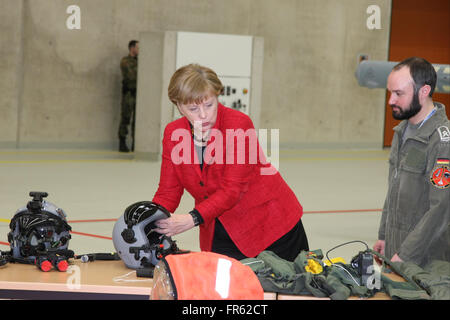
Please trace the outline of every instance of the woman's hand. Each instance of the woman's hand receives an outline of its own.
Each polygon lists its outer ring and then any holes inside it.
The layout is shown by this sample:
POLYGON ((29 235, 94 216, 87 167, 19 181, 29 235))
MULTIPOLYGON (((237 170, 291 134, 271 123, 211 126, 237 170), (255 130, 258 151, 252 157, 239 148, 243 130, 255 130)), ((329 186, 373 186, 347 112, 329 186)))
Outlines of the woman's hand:
POLYGON ((194 227, 194 222, 193 217, 189 214, 175 214, 170 217, 166 219, 161 219, 155 222, 156 227, 155 231, 161 234, 168 236, 173 236, 180 233, 184 232, 194 227))

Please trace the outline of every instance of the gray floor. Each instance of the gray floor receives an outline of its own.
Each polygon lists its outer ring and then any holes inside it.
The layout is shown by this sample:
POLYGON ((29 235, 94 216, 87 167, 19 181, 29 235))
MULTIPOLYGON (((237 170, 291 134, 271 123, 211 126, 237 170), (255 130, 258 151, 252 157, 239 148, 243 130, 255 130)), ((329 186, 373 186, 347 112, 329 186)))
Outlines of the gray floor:
MULTIPOLYGON (((133 202, 151 199, 158 185, 160 162, 133 161, 132 155, 103 151, 61 150, 27 150, 0 150, 0 250, 8 250, 6 235, 9 231, 8 221, 19 207, 24 206, 29 199, 28 195, 29 191, 45 191, 49 193, 47 200, 56 204, 65 210, 70 220, 117 219, 127 206, 133 202)), ((378 226, 381 215, 380 210, 383 204, 387 188, 388 150, 316 150, 312 151, 282 150, 280 156, 279 171, 294 191, 304 209, 303 223, 307 233, 311 249, 322 249, 324 253, 333 247, 346 241, 361 240, 372 246, 376 240, 378 226)), ((114 251, 112 240, 74 233, 69 246, 76 254, 114 251)), ((72 229, 77 232, 110 237, 114 222, 90 222, 71 222, 72 229)), ((180 248, 199 251, 197 228, 175 237, 180 248)), ((340 256, 347 260, 365 247, 361 244, 352 244, 338 249, 330 253, 330 258, 340 256)), ((186 191, 177 212, 186 213, 192 209, 194 201, 186 191)))

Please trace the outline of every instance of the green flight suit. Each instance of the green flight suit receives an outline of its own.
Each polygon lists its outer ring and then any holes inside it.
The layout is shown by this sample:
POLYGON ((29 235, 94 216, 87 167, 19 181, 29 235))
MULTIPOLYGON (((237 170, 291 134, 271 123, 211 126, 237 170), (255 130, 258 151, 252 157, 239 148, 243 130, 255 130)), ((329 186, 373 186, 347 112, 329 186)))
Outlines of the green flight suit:
POLYGON ((450 300, 450 262, 446 261, 433 260, 433 261, 423 268, 420 267, 412 263, 403 263, 399 265, 401 272, 406 276, 412 279, 428 292, 432 300, 450 300))
MULTIPOLYGON (((391 280, 388 276, 381 274, 378 286, 375 284, 370 288, 364 284, 357 268, 350 264, 335 263, 331 267, 323 264, 323 271, 317 274, 310 273, 306 269, 309 258, 319 262, 322 257, 321 250, 315 250, 316 258, 311 256, 311 251, 301 251, 293 262, 282 259, 270 251, 263 251, 257 257, 240 260, 243 264, 249 266, 256 274, 264 291, 285 294, 321 297, 328 297, 333 300, 344 300, 354 296, 369 298, 379 292, 385 292, 394 299, 420 300, 441 299, 448 299, 450 288, 450 263, 442 261, 434 261, 424 269, 412 263, 391 262, 384 256, 372 250, 369 251, 380 258, 392 270, 404 278, 405 282, 391 280)), ((376 274, 372 273, 370 281, 376 279, 376 274)))
POLYGON ((391 258, 396 252, 404 262, 412 262, 422 267, 434 260, 450 261, 450 233, 449 229, 450 213, 450 189, 448 185, 450 152, 450 125, 445 112, 445 106, 439 103, 435 103, 436 112, 417 130, 414 136, 408 138, 402 143, 402 137, 407 125, 407 120, 402 121, 395 129, 389 161, 389 185, 378 233, 378 239, 385 240, 385 256, 391 258))

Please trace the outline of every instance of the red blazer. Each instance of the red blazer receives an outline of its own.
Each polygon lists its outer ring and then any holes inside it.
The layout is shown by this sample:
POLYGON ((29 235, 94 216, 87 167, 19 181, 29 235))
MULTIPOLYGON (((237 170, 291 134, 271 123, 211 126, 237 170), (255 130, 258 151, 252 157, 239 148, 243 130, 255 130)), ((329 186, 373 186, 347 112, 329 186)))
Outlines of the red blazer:
POLYGON ((303 210, 295 195, 275 168, 265 163, 264 155, 254 160, 254 144, 259 148, 251 119, 243 113, 219 104, 216 123, 211 132, 211 138, 205 151, 205 161, 201 171, 194 146, 189 123, 185 117, 175 120, 167 125, 164 132, 161 171, 159 186, 152 201, 161 205, 171 212, 176 211, 185 188, 195 198, 195 207, 200 213, 205 222, 200 225, 200 247, 202 251, 211 251, 214 230, 215 218, 219 218, 230 237, 242 253, 249 257, 254 257, 292 229, 302 216, 303 210), (230 132, 238 133, 248 132, 244 150, 238 138, 231 136, 230 132), (272 174, 261 174, 262 170, 268 170, 273 169, 272 174), (234 147, 229 143, 234 140, 234 147), (245 162, 241 157, 245 154, 245 162))

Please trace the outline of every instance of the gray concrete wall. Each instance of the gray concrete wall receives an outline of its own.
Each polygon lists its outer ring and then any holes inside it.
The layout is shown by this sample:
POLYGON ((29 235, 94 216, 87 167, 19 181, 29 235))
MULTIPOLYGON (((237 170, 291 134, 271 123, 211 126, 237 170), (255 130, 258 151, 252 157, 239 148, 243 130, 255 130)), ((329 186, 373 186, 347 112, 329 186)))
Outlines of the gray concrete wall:
POLYGON ((140 48, 136 112, 135 155, 137 159, 157 159, 160 153, 162 137, 160 133, 164 128, 163 126, 172 120, 172 112, 171 103, 167 97, 167 90, 169 79, 166 75, 168 74, 172 75, 175 70, 176 32, 141 32, 139 37, 140 43, 140 48), (161 106, 164 100, 164 110, 161 106), (171 70, 168 73, 165 69, 171 70))
POLYGON ((357 53, 365 53, 375 60, 387 60, 391 0, 109 0, 0 0, 0 49, 2 58, 0 64, 0 147, 116 148, 120 107, 120 58, 127 54, 127 42, 143 32, 188 31, 252 35, 264 38, 264 60, 260 128, 280 128, 280 142, 283 147, 319 148, 324 147, 382 147, 385 90, 371 90, 359 87, 354 76, 357 53), (81 9, 81 30, 66 29, 67 7, 76 3, 81 9), (381 9, 381 30, 367 30, 367 6, 377 4, 381 9))
POLYGON ((19 1, 0 0, 0 53, 1 55, 0 64, 0 146, 12 147, 16 147, 16 143, 18 126, 18 116, 20 101, 22 94, 22 77, 23 71, 22 64, 23 60, 22 51, 22 3, 19 1))

